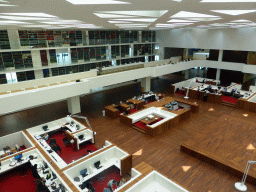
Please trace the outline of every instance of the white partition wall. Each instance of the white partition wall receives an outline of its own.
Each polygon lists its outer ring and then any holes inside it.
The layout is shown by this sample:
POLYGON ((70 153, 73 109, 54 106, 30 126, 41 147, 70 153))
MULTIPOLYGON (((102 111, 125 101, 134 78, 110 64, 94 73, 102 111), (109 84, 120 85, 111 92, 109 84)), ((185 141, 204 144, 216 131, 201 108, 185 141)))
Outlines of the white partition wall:
POLYGON ((79 177, 81 180, 82 178, 80 172, 80 171, 87 168, 87 172, 89 175, 83 178, 83 181, 85 181, 89 179, 103 171, 108 168, 114 165, 118 168, 121 169, 121 160, 129 155, 127 153, 115 146, 101 153, 96 155, 91 158, 76 165, 64 171, 64 173, 77 188, 81 191, 82 191, 80 187, 79 186, 82 182, 78 182, 74 181, 74 177, 79 177), (103 167, 99 169, 94 168, 94 163, 98 161, 100 161, 100 165, 103 167))
MULTIPOLYGON (((29 139, 23 132, 24 131, 20 131, 18 132, 1 137, 0 138, 0 147, 1 145, 0 151, 3 150, 4 147, 8 146, 11 148, 9 149, 15 148, 16 145, 20 146, 19 147, 24 145, 26 148, 26 149, 22 151, 25 151, 35 146, 33 144, 29 139)), ((7 158, 9 156, 7 156, 3 158, 7 158)), ((15 153, 14 154, 15 156, 15 153)))
POLYGON ((152 171, 152 172, 141 180, 136 183, 136 184, 126 191, 127 192, 189 192, 169 179, 165 177, 159 173, 155 171, 152 171))

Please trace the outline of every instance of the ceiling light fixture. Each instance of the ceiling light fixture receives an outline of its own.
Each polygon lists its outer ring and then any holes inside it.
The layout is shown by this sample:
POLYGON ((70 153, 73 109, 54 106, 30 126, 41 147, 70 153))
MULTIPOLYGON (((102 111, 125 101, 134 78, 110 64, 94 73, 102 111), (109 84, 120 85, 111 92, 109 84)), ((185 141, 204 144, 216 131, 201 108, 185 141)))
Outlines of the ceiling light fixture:
POLYGON ((10 15, 21 16, 25 16, 40 17, 57 17, 55 16, 43 13, 0 13, 2 15, 10 15))
POLYGON ((83 22, 76 20, 55 20, 53 21, 42 22, 40 23, 51 24, 77 24, 78 22, 78 24, 83 22))
POLYGON ((110 23, 131 23, 133 22, 121 21, 107 21, 110 23))
POLYGON ((114 20, 119 20, 120 21, 121 20, 126 21, 130 21, 145 22, 153 22, 157 20, 157 18, 137 18, 133 19, 116 19, 114 20))
POLYGON ((241 20, 236 20, 230 22, 253 22, 249 20, 239 19, 241 20))
POLYGON ((68 1, 70 3, 77 5, 93 4, 132 4, 128 2, 125 2, 117 0, 92 0, 94 1, 90 0, 65 0, 68 1))
POLYGON ((200 22, 198 21, 188 20, 176 19, 172 19, 166 22, 178 23, 182 23, 185 22, 183 23, 196 22, 200 22))
POLYGON ((102 18, 127 18, 130 17, 128 18, 132 17, 136 17, 136 16, 122 15, 107 14, 93 13, 94 14, 99 17, 102 18))
POLYGON ((0 18, 4 19, 15 20, 39 20, 37 21, 42 20, 51 20, 56 18, 47 18, 33 17, 24 17, 10 16, 0 16, 0 18))
POLYGON ((18 6, 16 5, 4 4, 0 4, 0 7, 4 7, 7 6, 5 7, 10 6, 18 6))
POLYGON ((215 12, 229 15, 233 15, 233 16, 245 14, 249 13, 256 12, 256 10, 212 10, 210 11, 215 12))
POLYGON ((238 2, 236 3, 247 2, 256 2, 256 0, 202 0, 201 3, 235 3, 238 2))
POLYGON ((189 12, 185 11, 181 11, 170 17, 171 18, 217 18, 218 16, 211 15, 199 13, 189 12))
POLYGON ((138 16, 155 17, 160 17, 169 11, 167 10, 144 10, 142 11, 98 11, 101 13, 116 14, 125 15, 138 16))

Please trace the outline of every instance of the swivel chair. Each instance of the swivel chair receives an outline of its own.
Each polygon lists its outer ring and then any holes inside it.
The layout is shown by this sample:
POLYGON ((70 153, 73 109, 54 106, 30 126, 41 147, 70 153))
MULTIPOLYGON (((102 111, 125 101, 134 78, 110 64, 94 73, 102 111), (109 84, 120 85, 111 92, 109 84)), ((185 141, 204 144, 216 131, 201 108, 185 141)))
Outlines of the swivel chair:
POLYGON ((66 146, 70 145, 70 143, 67 137, 63 138, 63 141, 65 145, 66 146))

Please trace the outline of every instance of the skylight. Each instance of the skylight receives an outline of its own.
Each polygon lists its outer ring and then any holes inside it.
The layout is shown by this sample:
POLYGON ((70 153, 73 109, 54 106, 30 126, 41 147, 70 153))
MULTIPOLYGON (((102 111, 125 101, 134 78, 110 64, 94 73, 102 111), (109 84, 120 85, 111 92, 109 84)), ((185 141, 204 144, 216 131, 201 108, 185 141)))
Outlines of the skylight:
POLYGON ((180 12, 170 17, 173 18, 215 18, 219 16, 217 16, 211 15, 199 13, 190 12, 184 11, 180 11, 180 12))
POLYGON ((94 14, 99 17, 102 18, 121 18, 130 17, 134 17, 136 16, 122 15, 117 15, 111 14, 107 14, 93 13, 94 14))
POLYGON ((238 3, 243 2, 256 2, 256 0, 203 0, 200 2, 205 3, 229 3, 229 2, 233 3, 238 2, 238 3))
POLYGON ((89 4, 130 4, 132 3, 116 0, 92 0, 94 1, 90 0, 65 0, 71 3, 76 5, 89 4))
POLYGON ((211 10, 212 12, 216 12, 229 15, 233 15, 233 16, 245 14, 249 13, 256 12, 256 10, 211 10))
POLYGON ((18 6, 16 5, 4 4, 0 4, 0 6, 7 6, 5 7, 10 6, 18 6))
POLYGON ((55 16, 43 13, 0 13, 0 14, 5 15, 11 15, 20 16, 24 16, 39 17, 57 17, 55 16))
POLYGON ((130 21, 145 22, 153 22, 157 20, 157 18, 136 18, 132 19, 114 19, 117 20, 130 21))
POLYGON ((141 16, 154 17, 160 17, 169 11, 167 10, 144 10, 142 11, 100 11, 98 12, 103 13, 115 14, 126 15, 141 16))
POLYGON ((176 19, 172 19, 167 22, 179 23, 183 23, 184 21, 184 23, 195 22, 200 22, 198 21, 188 20, 176 19))
POLYGON ((189 18, 183 18, 185 19, 195 21, 202 21, 206 22, 218 20, 223 19, 221 17, 213 18, 191 18, 187 17, 189 18))

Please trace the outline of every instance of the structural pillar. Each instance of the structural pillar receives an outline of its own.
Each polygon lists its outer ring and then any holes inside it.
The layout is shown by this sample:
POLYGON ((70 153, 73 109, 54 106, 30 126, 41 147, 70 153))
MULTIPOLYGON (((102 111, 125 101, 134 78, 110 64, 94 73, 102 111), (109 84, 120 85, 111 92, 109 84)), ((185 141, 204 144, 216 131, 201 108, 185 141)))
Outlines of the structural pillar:
POLYGON ((72 97, 67 99, 68 109, 69 113, 74 114, 80 113, 81 112, 80 101, 80 96, 74 96, 76 97, 72 97))
POLYGON ((142 78, 141 84, 142 90, 142 92, 149 92, 151 88, 151 81, 150 77, 145 77, 147 78, 142 78))
POLYGON ((216 80, 220 80, 220 77, 221 69, 217 69, 216 74, 216 80))
POLYGON ((219 54, 218 61, 222 61, 223 55, 223 50, 219 50, 219 54))
POLYGON ((189 79, 189 69, 188 69, 186 70, 185 71, 185 79, 189 79))

